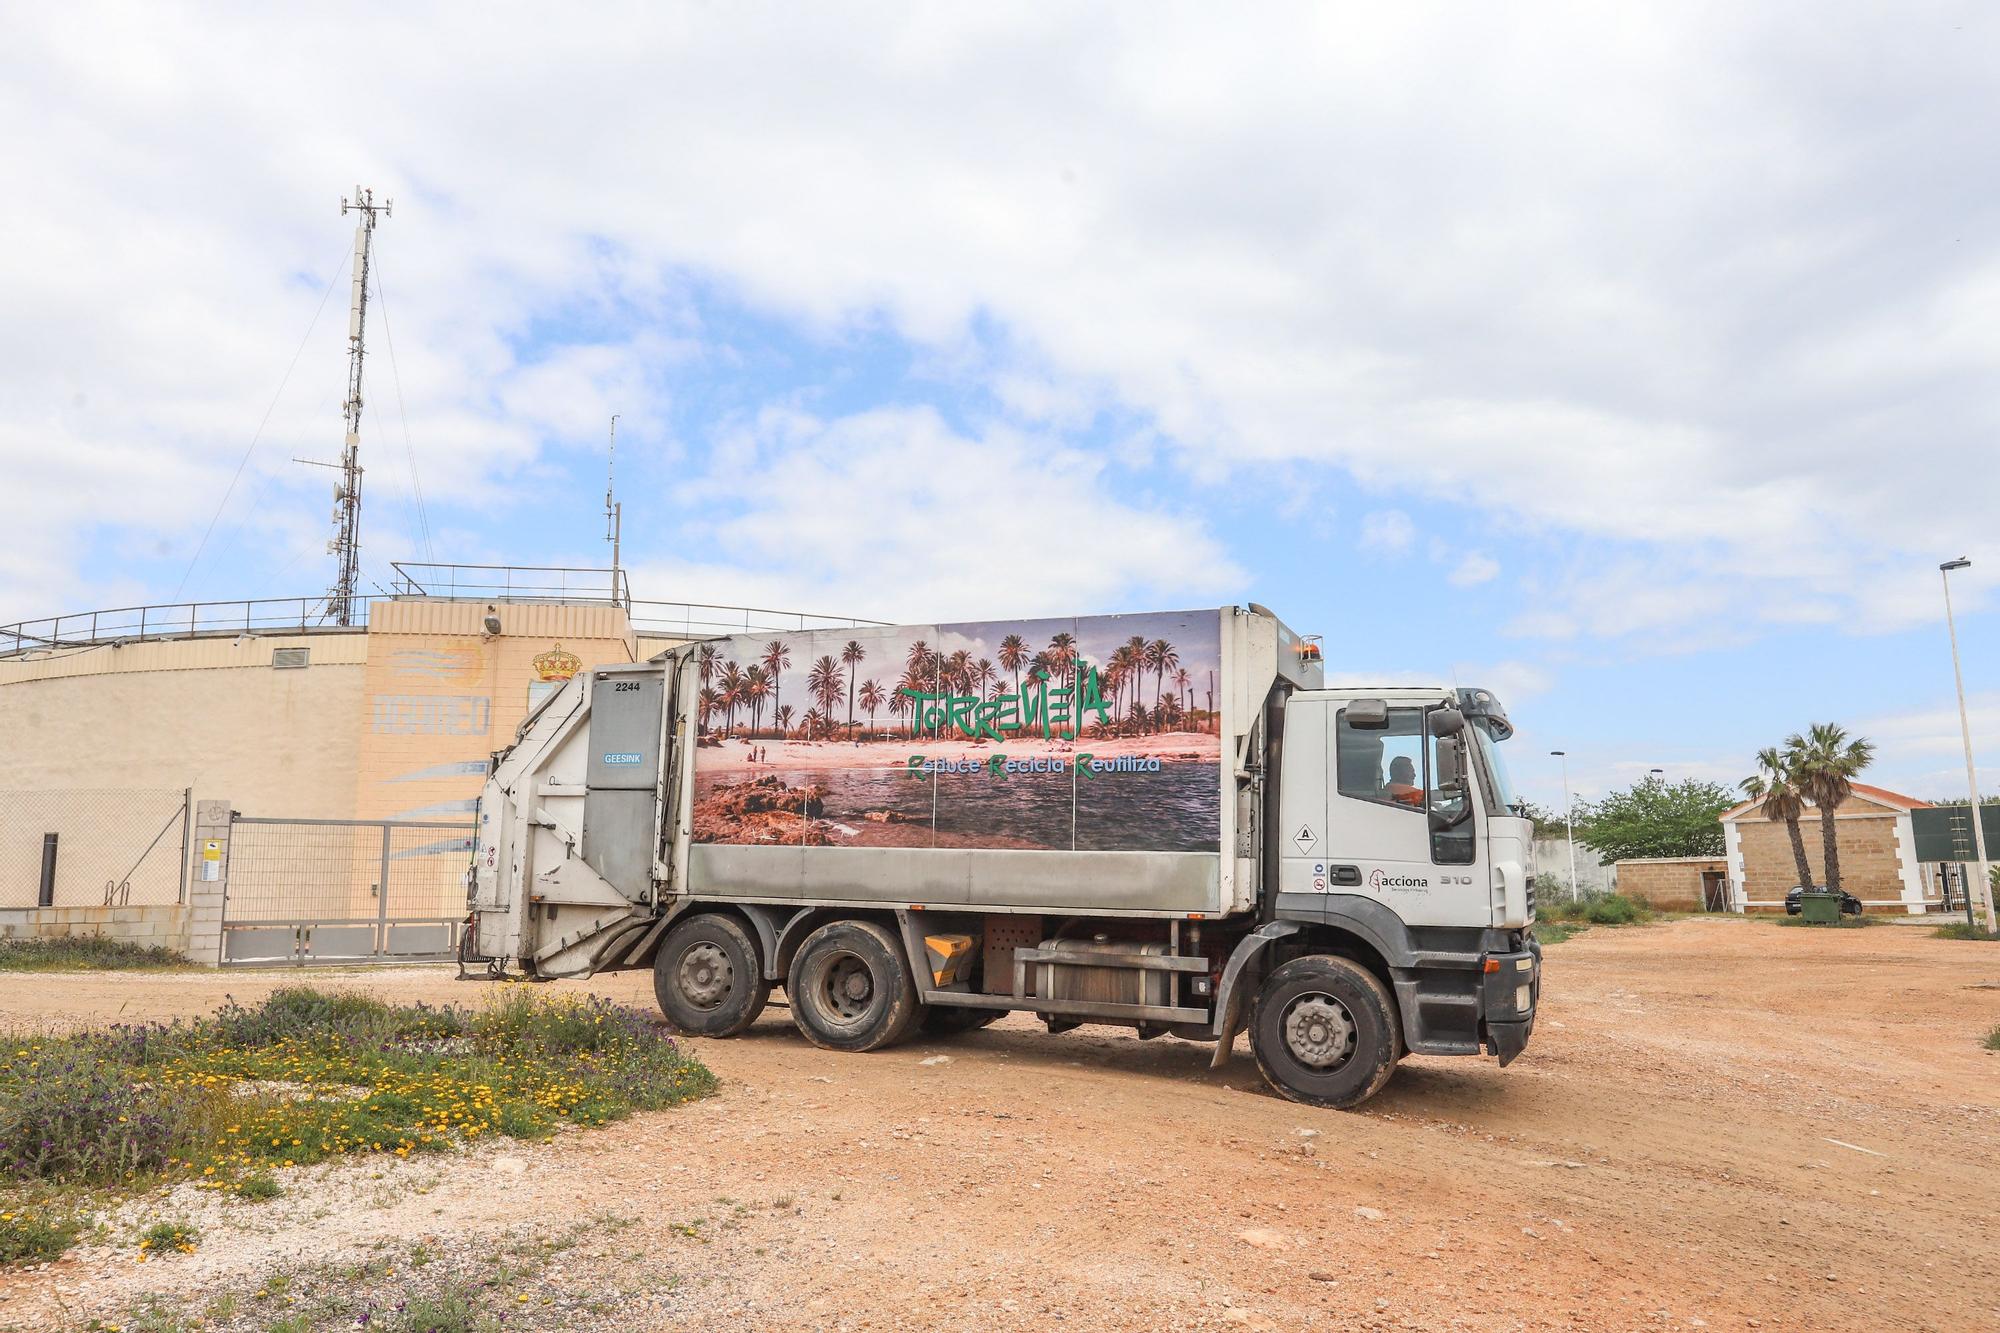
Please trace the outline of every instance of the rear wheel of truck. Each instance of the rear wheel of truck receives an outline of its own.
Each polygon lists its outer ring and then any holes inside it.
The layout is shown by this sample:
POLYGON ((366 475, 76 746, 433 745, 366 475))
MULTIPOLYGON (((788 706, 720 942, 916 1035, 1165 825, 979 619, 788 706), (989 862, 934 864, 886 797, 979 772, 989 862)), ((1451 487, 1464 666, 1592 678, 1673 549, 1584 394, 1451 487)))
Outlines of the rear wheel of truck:
POLYGON ((868 921, 839 921, 820 927, 801 945, 788 973, 787 993, 796 1025, 811 1043, 825 1048, 850 1052, 865 1052, 883 1048, 903 1039, 921 1018, 923 1008, 907 963, 889 931, 868 921))
POLYGON ((1343 957, 1317 955, 1294 959, 1273 971, 1260 989, 1251 1026, 1251 1042, 1257 1065, 1269 1082, 1286 1097, 1306 1104, 1348 1110, 1366 1101, 1386 1083, 1397 1063, 1396 1010, 1386 987, 1363 966, 1343 957))
POLYGON ((706 913, 681 922, 668 932, 654 958, 656 1001, 673 1028, 696 1036, 727 1037, 742 1032, 761 1014, 771 987, 763 978, 756 947, 745 929, 734 918, 706 913))

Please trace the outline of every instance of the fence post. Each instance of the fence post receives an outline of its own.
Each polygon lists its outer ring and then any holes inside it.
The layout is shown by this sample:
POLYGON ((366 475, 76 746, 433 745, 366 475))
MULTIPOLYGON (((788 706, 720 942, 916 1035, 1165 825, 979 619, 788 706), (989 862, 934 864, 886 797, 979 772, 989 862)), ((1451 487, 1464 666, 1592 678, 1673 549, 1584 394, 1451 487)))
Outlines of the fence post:
POLYGON ((189 872, 187 957, 194 963, 218 967, 222 961, 229 858, 233 811, 228 800, 203 800, 195 804, 193 845, 194 857, 189 872))
POLYGON ((177 895, 177 903, 184 905, 188 902, 190 859, 192 847, 194 815, 192 787, 183 790, 182 838, 177 895))
POLYGON ((378 888, 378 916, 375 940, 375 955, 380 957, 387 953, 387 941, 390 884, 389 880, 391 849, 392 825, 385 821, 381 827, 381 846, 378 888))
POLYGON ((54 899, 59 838, 59 834, 53 831, 44 833, 38 892, 38 907, 49 908, 54 906, 54 899))

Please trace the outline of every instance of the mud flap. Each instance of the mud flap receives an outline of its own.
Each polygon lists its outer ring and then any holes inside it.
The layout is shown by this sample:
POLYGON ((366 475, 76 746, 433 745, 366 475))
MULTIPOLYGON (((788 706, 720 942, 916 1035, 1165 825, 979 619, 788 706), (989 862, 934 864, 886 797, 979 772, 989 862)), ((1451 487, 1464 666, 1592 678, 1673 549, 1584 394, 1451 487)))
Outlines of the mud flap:
POLYGON ((1301 928, 1300 923, 1281 921, 1269 923, 1240 940, 1226 965, 1221 982, 1221 993, 1215 1029, 1217 1041, 1210 1068, 1220 1069, 1229 1058, 1234 1039, 1242 1029, 1250 999, 1242 983, 1251 964, 1272 941, 1297 933, 1301 928))

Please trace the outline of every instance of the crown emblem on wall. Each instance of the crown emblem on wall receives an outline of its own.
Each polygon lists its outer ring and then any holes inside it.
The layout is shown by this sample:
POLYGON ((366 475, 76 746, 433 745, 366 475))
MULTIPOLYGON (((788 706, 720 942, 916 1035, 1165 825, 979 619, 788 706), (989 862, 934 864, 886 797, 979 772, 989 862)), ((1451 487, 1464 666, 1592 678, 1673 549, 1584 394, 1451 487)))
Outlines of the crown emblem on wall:
POLYGON ((531 666, 541 681, 568 681, 582 669, 582 662, 578 656, 562 648, 558 642, 551 650, 540 654, 531 659, 531 666))

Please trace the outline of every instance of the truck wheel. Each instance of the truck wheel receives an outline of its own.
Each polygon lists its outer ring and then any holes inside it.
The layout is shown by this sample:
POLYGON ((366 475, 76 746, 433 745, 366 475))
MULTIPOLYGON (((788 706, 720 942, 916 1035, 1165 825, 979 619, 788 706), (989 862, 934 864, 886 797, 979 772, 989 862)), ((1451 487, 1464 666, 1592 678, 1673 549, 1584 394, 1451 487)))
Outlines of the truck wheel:
POLYGON ((1272 972, 1260 989, 1251 1025, 1252 1048, 1259 1070, 1280 1093, 1297 1102, 1336 1109, 1350 1109, 1366 1101, 1384 1085, 1396 1066, 1396 1015, 1393 1001, 1382 983, 1369 970, 1344 957, 1317 955, 1290 960, 1272 972))
POLYGON ((946 1005, 931 1005, 921 1021, 922 1032, 931 1036, 948 1036, 983 1028, 1005 1016, 1007 1010, 974 1008, 946 1005))
POLYGON ((850 1052, 865 1052, 883 1048, 903 1039, 920 1018, 923 1009, 906 962, 889 931, 871 922, 849 920, 825 924, 808 937, 795 956, 787 980, 787 992, 796 1025, 811 1043, 825 1048, 850 1052))
POLYGON ((656 1000, 671 1026, 685 1034, 724 1038, 742 1032, 760 1015, 768 998, 770 986, 762 977, 757 951, 747 932, 733 918, 706 913, 681 922, 669 931, 653 959, 656 1000))

